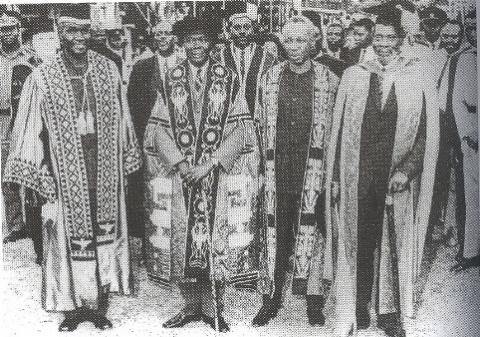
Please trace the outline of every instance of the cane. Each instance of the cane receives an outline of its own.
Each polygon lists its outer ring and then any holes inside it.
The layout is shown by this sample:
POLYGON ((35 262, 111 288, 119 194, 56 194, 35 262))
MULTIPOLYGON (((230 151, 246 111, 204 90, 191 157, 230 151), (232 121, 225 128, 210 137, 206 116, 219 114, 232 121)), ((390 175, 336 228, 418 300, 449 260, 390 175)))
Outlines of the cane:
MULTIPOLYGON (((210 278, 213 298, 214 306, 214 325, 215 331, 219 331, 219 312, 216 285, 214 273, 213 254, 213 242, 212 238, 213 228, 210 232, 210 216, 208 208, 206 204, 205 211, 206 222, 208 225, 208 232, 209 230, 208 236, 209 254, 210 274, 210 278)), ((202 193, 203 199, 205 203, 207 202, 206 193, 202 188, 202 193)), ((211 225, 214 226, 214 224, 211 225)))
POLYGON ((400 294, 400 286, 398 268, 397 241, 394 216, 393 197, 390 191, 386 196, 385 203, 385 209, 387 216, 387 222, 389 235, 389 239, 392 270, 393 288, 395 301, 398 308, 396 314, 396 318, 400 325, 400 330, 403 331, 403 323, 401 319, 400 294))

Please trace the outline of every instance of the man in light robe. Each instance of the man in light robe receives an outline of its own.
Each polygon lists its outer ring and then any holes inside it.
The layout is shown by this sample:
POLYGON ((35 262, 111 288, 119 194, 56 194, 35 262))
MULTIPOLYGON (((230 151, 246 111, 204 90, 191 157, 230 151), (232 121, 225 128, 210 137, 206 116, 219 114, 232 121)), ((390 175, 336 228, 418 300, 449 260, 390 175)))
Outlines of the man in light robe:
POLYGON ((329 287, 323 276, 323 256, 325 244, 325 226, 323 212, 325 157, 329 140, 334 102, 339 79, 328 67, 311 60, 310 56, 315 47, 315 41, 318 30, 311 21, 302 16, 294 16, 285 24, 283 32, 283 43, 288 55, 288 60, 276 65, 265 74, 262 83, 258 115, 263 149, 265 184, 263 198, 264 216, 265 218, 262 246, 262 281, 259 289, 263 294, 263 305, 251 323, 256 326, 263 326, 276 316, 281 307, 286 288, 288 274, 293 275, 292 294, 306 296, 308 321, 312 325, 323 325, 325 321, 322 311, 329 287))
POLYGON ((429 82, 418 81, 422 69, 415 60, 406 59, 398 53, 404 35, 398 10, 391 10, 392 13, 381 11, 374 28, 373 45, 377 58, 347 69, 342 77, 337 96, 331 140, 327 159, 328 167, 326 203, 330 210, 327 214, 326 276, 333 277, 333 263, 336 262, 335 277, 336 316, 335 330, 337 336, 346 336, 358 329, 367 329, 370 324, 370 308, 375 308, 378 316, 377 325, 390 336, 404 336, 398 311, 404 316, 413 316, 414 292, 414 282, 419 271, 431 202, 435 172, 435 165, 438 149, 438 111, 434 86, 429 82), (393 212, 386 212, 385 202, 388 193, 393 199, 393 212), (398 260, 393 256, 392 251, 397 251, 398 260), (389 244, 396 238, 396 245, 389 244))
MULTIPOLYGON (((21 19, 19 13, 7 11, 0 16, 0 131, 2 144, 1 149, 2 175, 10 148, 12 130, 18 111, 19 98, 24 83, 27 77, 38 64, 39 60, 35 52, 21 43, 21 19)), ((23 192, 18 185, 7 183, 2 186, 5 201, 6 217, 3 228, 4 242, 12 242, 30 235, 33 239, 35 252, 37 256, 37 263, 40 264, 42 257, 41 224, 40 209, 31 205, 26 205, 21 196, 23 192)))
POLYGON ((112 324, 106 317, 109 291, 129 295, 131 279, 124 193, 126 175, 138 169, 141 163, 140 154, 129 116, 124 108, 120 93, 120 78, 115 63, 88 49, 87 42, 90 36, 89 5, 70 5, 62 5, 61 15, 58 20, 62 48, 54 59, 37 67, 26 81, 19 104, 19 114, 14 125, 11 151, 6 164, 4 181, 17 183, 25 187, 42 202, 44 252, 42 286, 42 307, 48 311, 63 312, 65 316, 59 327, 59 331, 73 331, 82 321, 90 321, 99 329, 111 328, 112 324))
POLYGON ((163 324, 164 328, 179 328, 190 322, 202 320, 219 331, 228 331, 229 327, 222 316, 224 287, 226 283, 240 287, 254 287, 258 272, 255 242, 256 219, 255 215, 258 184, 258 165, 245 157, 257 153, 252 118, 248 118, 232 104, 232 89, 235 73, 209 56, 215 36, 206 22, 193 18, 186 18, 173 27, 186 52, 187 59, 169 71, 165 79, 166 102, 162 102, 162 95, 157 95, 157 103, 152 111, 143 142, 146 159, 146 169, 148 184, 146 234, 148 238, 147 270, 150 279, 162 285, 179 287, 185 304, 181 311, 163 324))
POLYGON ((465 17, 465 33, 471 47, 460 54, 458 60, 453 87, 452 100, 452 108, 458 134, 463 165, 460 169, 459 175, 463 182, 463 195, 460 200, 464 203, 464 213, 460 223, 462 240, 459 255, 460 262, 452 270, 459 271, 480 265, 479 186, 478 127, 478 114, 477 105, 478 100, 477 55, 476 12, 472 11, 465 17))
MULTIPOLYGON (((182 59, 179 53, 175 52, 175 38, 173 34, 171 23, 164 21, 153 27, 152 31, 157 48, 155 54, 151 57, 140 61, 135 64, 130 75, 127 94, 130 111, 135 129, 140 145, 142 146, 146 127, 152 110, 157 102, 166 102, 165 79, 167 73, 179 63, 182 59)), ((144 238, 144 209, 143 205, 144 195, 144 171, 140 170, 129 176, 129 188, 127 198, 127 206, 128 210, 127 215, 131 235, 144 238)))

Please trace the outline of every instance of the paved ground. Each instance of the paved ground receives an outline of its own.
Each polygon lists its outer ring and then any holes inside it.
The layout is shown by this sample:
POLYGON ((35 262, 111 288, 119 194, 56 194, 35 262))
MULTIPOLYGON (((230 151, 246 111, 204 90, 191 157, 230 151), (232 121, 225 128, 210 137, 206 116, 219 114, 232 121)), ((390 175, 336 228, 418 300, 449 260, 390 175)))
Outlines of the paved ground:
MULTIPOLYGON (((47 313, 42 310, 40 302, 41 274, 40 268, 34 262, 33 246, 30 240, 26 239, 15 243, 10 243, 4 246, 4 266, 2 276, 2 336, 86 336, 212 336, 216 334, 203 323, 193 323, 181 330, 170 330, 162 329, 161 324, 178 310, 181 306, 175 293, 171 293, 147 282, 144 268, 139 267, 136 258, 138 250, 138 243, 135 239, 132 243, 135 259, 134 263, 138 291, 136 296, 127 298, 112 296, 109 314, 115 328, 108 331, 98 331, 89 323, 82 324, 74 333, 58 333, 57 328, 62 316, 58 314, 47 313)), ((425 266, 430 269, 422 275, 422 282, 424 288, 423 295, 420 301, 417 318, 408 322, 406 327, 408 336, 444 337, 480 336, 480 274, 478 268, 456 275, 450 274, 449 269, 453 263, 455 249, 441 246, 437 250, 430 248, 425 266)), ((304 300, 292 297, 288 298, 282 311, 267 327, 253 328, 248 325, 261 304, 261 296, 250 292, 227 292, 225 317, 230 324, 232 331, 225 336, 332 336, 330 327, 310 327, 307 323, 304 300)), ((360 337, 365 336, 373 337, 385 335, 380 331, 373 328, 359 333, 360 337)))

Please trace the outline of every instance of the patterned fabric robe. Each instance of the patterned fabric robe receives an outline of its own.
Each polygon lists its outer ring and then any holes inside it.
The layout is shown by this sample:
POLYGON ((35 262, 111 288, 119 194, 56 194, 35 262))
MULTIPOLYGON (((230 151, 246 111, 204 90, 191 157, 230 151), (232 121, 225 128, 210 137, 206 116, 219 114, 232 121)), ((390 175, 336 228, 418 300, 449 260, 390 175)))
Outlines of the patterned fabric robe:
MULTIPOLYGON (((393 204, 397 243, 400 289, 401 314, 412 317, 414 313, 414 283, 419 272, 430 209, 435 173, 435 166, 438 150, 439 115, 434 83, 419 81, 422 69, 416 61, 401 59, 395 70, 390 70, 383 80, 383 92, 388 92, 394 84, 398 108, 397 126, 392 160, 391 171, 397 167, 408 154, 415 141, 422 109, 426 109, 426 142, 422 173, 411 181, 409 188, 402 192, 393 194, 393 204)), ((360 141, 363 117, 369 90, 370 73, 374 67, 369 62, 346 69, 339 87, 335 108, 330 149, 327 160, 327 178, 326 183, 329 187, 333 181, 336 152, 338 147, 340 152, 340 203, 334 207, 330 207, 331 189, 326 189, 327 221, 327 239, 325 277, 334 280, 334 263, 336 263, 335 276, 337 322, 344 327, 355 325, 356 295, 356 284, 358 192, 360 141)), ((381 242, 379 281, 379 313, 396 312, 393 289, 387 216, 385 214, 381 242)))
MULTIPOLYGON (((325 173, 325 161, 330 135, 334 102, 339 80, 337 76, 327 68, 317 62, 313 62, 314 71, 312 123, 310 133, 311 134, 302 193, 301 209, 299 215, 294 254, 293 293, 319 293, 313 289, 323 288, 323 258, 325 239, 318 229, 315 208, 319 196, 324 189, 325 173)), ((284 62, 274 66, 264 76, 260 93, 260 102, 257 114, 261 131, 262 152, 265 159, 265 184, 262 190, 263 196, 264 230, 262 234, 261 273, 261 281, 259 290, 264 293, 272 292, 275 269, 276 243, 275 237, 276 231, 276 193, 275 162, 276 138, 282 135, 277 135, 276 127, 278 110, 278 101, 279 85, 283 71, 288 64, 284 62)))
POLYGON ((12 150, 6 165, 4 181, 16 183, 33 190, 47 201, 42 207, 44 250, 42 300, 43 307, 48 311, 70 311, 82 306, 98 308, 100 292, 107 290, 126 294, 130 293, 130 267, 125 210, 124 189, 125 175, 137 170, 141 163, 140 154, 129 116, 122 107, 119 90, 120 78, 115 63, 92 51, 88 51, 88 62, 90 69, 89 79, 93 86, 96 105, 98 147, 97 164, 97 192, 96 219, 92 219, 86 169, 86 162, 78 129, 78 112, 75 105, 72 83, 60 54, 52 61, 37 68, 27 80, 20 100, 19 111, 13 133, 12 150))
POLYGON ((214 279, 230 282, 234 286, 252 288, 257 278, 257 267, 255 247, 256 222, 254 217, 256 208, 258 166, 246 159, 252 152, 257 154, 252 119, 241 115, 231 104, 231 90, 234 73, 211 58, 206 71, 206 81, 199 109, 195 111, 193 87, 188 61, 183 62, 169 72, 166 85, 168 102, 164 103, 159 95, 148 124, 144 141, 144 148, 147 160, 146 167, 148 186, 146 235, 148 239, 148 252, 147 269, 150 279, 164 285, 180 282, 214 279), (197 185, 189 188, 183 185, 179 173, 171 169, 184 159, 191 166, 207 161, 212 156, 218 157, 221 167, 215 169, 197 185))

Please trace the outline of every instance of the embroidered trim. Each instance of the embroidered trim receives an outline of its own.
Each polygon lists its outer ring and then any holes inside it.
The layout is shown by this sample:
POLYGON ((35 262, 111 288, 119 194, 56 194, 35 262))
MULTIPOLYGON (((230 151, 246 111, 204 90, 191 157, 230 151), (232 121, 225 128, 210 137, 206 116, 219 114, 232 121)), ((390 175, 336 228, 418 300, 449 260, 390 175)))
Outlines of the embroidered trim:
POLYGON ((16 158, 13 159, 7 162, 5 169, 5 176, 3 180, 5 182, 17 183, 25 186, 35 191, 47 199, 51 202, 55 200, 57 196, 55 179, 45 170, 38 170, 33 163, 16 158))

